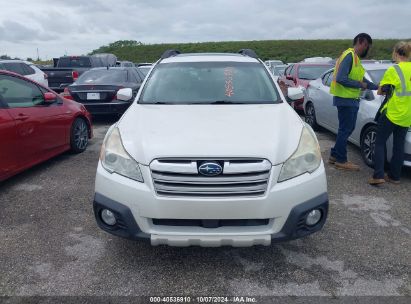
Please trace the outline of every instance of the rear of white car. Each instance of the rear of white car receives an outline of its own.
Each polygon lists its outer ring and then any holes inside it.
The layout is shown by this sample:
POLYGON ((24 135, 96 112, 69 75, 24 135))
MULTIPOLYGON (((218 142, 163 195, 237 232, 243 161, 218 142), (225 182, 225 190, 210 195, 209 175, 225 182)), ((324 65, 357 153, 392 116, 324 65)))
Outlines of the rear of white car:
POLYGON ((7 70, 24 76, 46 87, 48 87, 47 75, 32 63, 33 62, 18 60, 0 60, 0 69, 7 70))
POLYGON ((170 51, 156 65, 148 76, 133 104, 118 123, 111 127, 105 138, 97 170, 94 203, 95 216, 99 226, 109 233, 132 239, 147 239, 154 245, 189 246, 238 246, 269 245, 273 242, 299 238, 320 230, 325 222, 328 210, 326 177, 317 140, 311 128, 305 125, 284 99, 264 64, 249 52, 244 54, 191 54, 179 55, 170 51))

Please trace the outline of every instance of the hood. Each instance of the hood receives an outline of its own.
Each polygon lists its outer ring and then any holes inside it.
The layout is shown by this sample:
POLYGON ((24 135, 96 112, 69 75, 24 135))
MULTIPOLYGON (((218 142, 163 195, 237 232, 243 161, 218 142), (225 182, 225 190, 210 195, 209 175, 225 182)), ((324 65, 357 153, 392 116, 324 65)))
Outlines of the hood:
POLYGON ((303 126, 301 119, 288 104, 254 105, 142 105, 134 103, 122 118, 118 125, 124 146, 127 151, 135 160, 144 165, 148 165, 153 159, 160 158, 176 157, 183 158, 229 158, 240 157, 263 158, 268 159, 273 165, 285 162, 295 151, 298 145, 303 126))

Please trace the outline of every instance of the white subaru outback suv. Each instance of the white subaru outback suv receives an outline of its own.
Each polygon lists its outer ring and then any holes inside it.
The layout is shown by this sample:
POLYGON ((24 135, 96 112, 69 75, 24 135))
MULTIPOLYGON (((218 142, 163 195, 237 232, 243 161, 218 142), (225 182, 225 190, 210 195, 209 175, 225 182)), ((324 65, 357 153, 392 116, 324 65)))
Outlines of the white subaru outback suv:
MULTIPOLYGON (((311 128, 303 122, 286 101, 265 65, 252 50, 246 49, 237 54, 181 54, 177 51, 166 51, 149 73, 133 103, 120 120, 107 131, 102 148, 96 176, 94 203, 95 218, 100 228, 115 235, 131 239, 147 239, 152 245, 189 246, 238 246, 269 245, 274 242, 294 239, 308 235, 321 229, 326 221, 328 204, 326 176, 317 139, 311 128)), ((131 89, 119 90, 117 97, 124 100, 131 99, 131 89)), ((289 91, 290 99, 301 99, 302 92, 294 88, 289 91)))

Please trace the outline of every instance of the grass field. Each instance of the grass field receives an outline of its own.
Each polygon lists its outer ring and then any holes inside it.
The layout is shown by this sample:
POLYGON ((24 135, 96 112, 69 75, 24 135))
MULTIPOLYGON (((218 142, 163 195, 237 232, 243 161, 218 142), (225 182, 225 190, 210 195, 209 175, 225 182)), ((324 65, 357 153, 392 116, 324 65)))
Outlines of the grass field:
MULTIPOLYGON (((184 53, 195 52, 237 52, 241 49, 246 48, 254 49, 259 57, 264 60, 271 59, 279 59, 285 62, 297 62, 307 57, 326 56, 334 58, 338 57, 344 50, 352 45, 352 40, 276 40, 254 41, 238 41, 216 42, 188 43, 162 44, 142 44, 136 41, 128 40, 124 41, 118 41, 92 51, 91 54, 98 53, 113 53, 121 60, 126 60, 134 62, 153 62, 157 60, 166 49, 177 49, 184 53)), ((393 46, 399 40, 388 39, 383 40, 374 40, 373 47, 368 58, 379 59, 390 59, 393 46)))

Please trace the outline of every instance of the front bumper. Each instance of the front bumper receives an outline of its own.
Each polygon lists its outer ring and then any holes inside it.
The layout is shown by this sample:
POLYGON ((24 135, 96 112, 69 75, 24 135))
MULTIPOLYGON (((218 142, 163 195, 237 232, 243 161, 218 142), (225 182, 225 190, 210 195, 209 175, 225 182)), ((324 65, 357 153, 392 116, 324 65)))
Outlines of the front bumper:
POLYGON ((290 180, 280 183, 276 182, 281 169, 281 165, 272 167, 269 185, 265 196, 255 197, 211 198, 173 197, 158 196, 154 190, 149 167, 140 165, 145 183, 140 183, 116 174, 110 174, 99 164, 97 171, 94 204, 94 211, 98 225, 104 230, 115 235, 131 239, 146 239, 154 245, 188 246, 192 245, 212 247, 221 246, 236 246, 269 245, 273 242, 289 240, 302 237, 320 230, 326 221, 328 210, 327 188, 324 167, 323 163, 318 170, 311 174, 305 174, 290 180), (159 219, 206 220, 269 219, 268 223, 260 226, 246 226, 207 228, 195 226, 176 226, 154 223, 159 219), (312 227, 305 226, 305 216, 313 209, 321 209, 322 217, 319 223, 312 227), (118 224, 113 227, 104 224, 100 217, 101 209, 109 209, 115 214, 118 224))
POLYGON ((269 245, 273 242, 278 242, 291 240, 307 236, 322 229, 328 214, 328 195, 324 194, 293 207, 281 231, 273 234, 237 235, 192 235, 188 236, 184 235, 162 235, 150 234, 143 232, 136 222, 130 209, 126 206, 110 199, 96 192, 94 199, 93 207, 96 220, 99 227, 104 230, 114 235, 133 240, 141 240, 150 241, 152 245, 188 246, 217 247, 223 246, 244 247, 256 245, 269 245), (311 227, 305 224, 306 215, 313 209, 319 209, 322 213, 322 217, 318 224, 311 227), (100 213, 104 209, 110 209, 115 215, 118 224, 112 226, 106 225, 101 219, 100 213))

